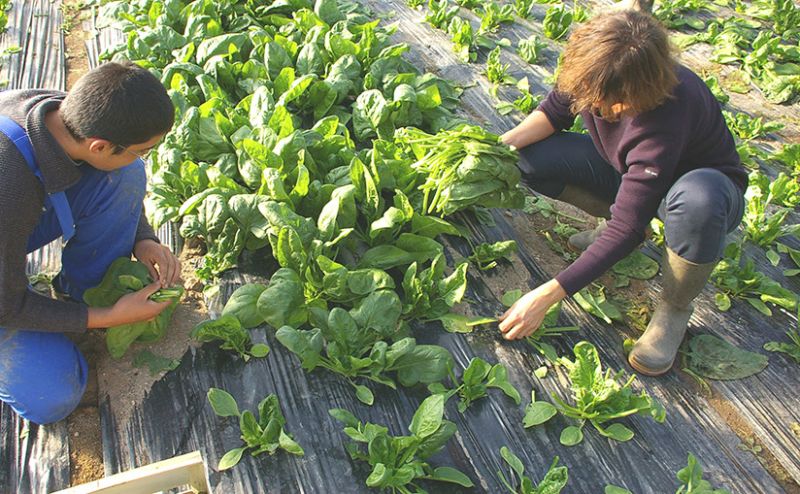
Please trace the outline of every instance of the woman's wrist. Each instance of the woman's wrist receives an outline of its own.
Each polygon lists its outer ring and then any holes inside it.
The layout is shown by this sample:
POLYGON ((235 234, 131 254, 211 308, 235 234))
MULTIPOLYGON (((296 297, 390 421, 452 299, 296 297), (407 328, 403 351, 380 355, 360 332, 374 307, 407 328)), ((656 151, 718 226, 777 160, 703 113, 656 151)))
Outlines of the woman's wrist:
POLYGON ((556 279, 552 279, 542 285, 543 294, 547 299, 551 305, 557 303, 561 301, 567 297, 567 293, 561 285, 556 279))

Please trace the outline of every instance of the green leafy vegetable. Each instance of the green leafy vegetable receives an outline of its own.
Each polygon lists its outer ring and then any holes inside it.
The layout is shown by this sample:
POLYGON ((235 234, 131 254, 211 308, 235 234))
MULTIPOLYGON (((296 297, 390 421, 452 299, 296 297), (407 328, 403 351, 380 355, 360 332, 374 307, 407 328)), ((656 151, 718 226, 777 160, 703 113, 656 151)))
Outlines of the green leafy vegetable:
MULTIPOLYGON (((633 436, 634 432, 618 422, 605 426, 607 422, 635 414, 649 416, 659 423, 663 423, 665 419, 665 409, 644 391, 636 396, 631 388, 635 375, 622 382, 622 371, 614 373, 607 369, 604 374, 596 348, 591 343, 584 341, 577 344, 574 349, 575 360, 571 361, 562 357, 560 362, 568 369, 572 393, 575 405, 569 405, 554 394, 555 408, 565 416, 579 421, 578 426, 569 426, 562 431, 561 443, 568 446, 576 445, 582 441, 583 435, 582 429, 586 421, 590 422, 600 434, 618 441, 629 441, 633 436)), ((532 395, 532 403, 528 408, 531 425, 548 420, 553 415, 545 402, 537 402, 532 395)))
POLYGON ((556 456, 542 480, 541 480, 535 488, 532 480, 524 475, 525 470, 521 460, 507 447, 503 446, 500 450, 501 456, 511 470, 509 474, 511 480, 507 479, 500 469, 497 473, 501 482, 508 490, 511 494, 559 494, 564 488, 568 480, 568 469, 564 466, 558 466, 559 458, 560 457, 556 456))
POLYGON ((221 471, 231 468, 239 462, 243 453, 248 450, 253 457, 264 453, 271 455, 280 449, 298 456, 304 456, 304 451, 284 429, 286 421, 282 413, 278 399, 276 395, 270 394, 259 403, 256 414, 247 410, 240 412, 235 399, 227 392, 218 388, 210 388, 207 396, 213 410, 218 416, 225 417, 235 416, 239 418, 239 423, 241 438, 246 444, 242 447, 236 448, 227 452, 220 460, 217 469, 221 471))
POLYGON ((536 35, 532 35, 527 38, 518 40, 517 53, 522 59, 531 64, 538 64, 542 51, 549 46, 536 35))
POLYGON ((572 296, 584 310, 593 315, 603 320, 608 324, 612 324, 612 320, 623 321, 622 312, 609 300, 606 298, 603 288, 599 289, 596 293, 592 293, 588 287, 576 293, 572 296))
POLYGON ((558 320, 561 309, 561 303, 559 302, 551 307, 547 312, 543 321, 540 327, 530 335, 526 337, 526 341, 551 362, 558 363, 559 356, 554 346, 543 339, 547 338, 558 337, 563 335, 568 332, 572 332, 579 331, 580 328, 576 326, 558 326, 558 320))
POLYGON ((704 334, 692 337, 688 343, 688 348, 685 353, 687 367, 696 374, 712 379, 721 380, 733 380, 746 378, 761 371, 767 366, 768 358, 764 355, 740 349, 713 335, 704 334))
POLYGON ((417 160, 411 167, 428 177, 420 188, 423 192, 423 212, 447 215, 470 206, 522 208, 524 197, 519 188, 520 171, 517 167, 517 154, 498 142, 497 136, 474 126, 462 125, 453 129, 430 135, 413 128, 399 129, 395 134, 396 141, 415 156, 417 160))
POLYGON ((344 431, 353 442, 348 445, 347 449, 352 459, 368 463, 373 469, 365 481, 368 487, 406 492, 419 491, 420 487, 414 480, 423 479, 452 483, 465 487, 472 487, 473 483, 465 474, 451 467, 433 467, 426 460, 443 448, 446 443, 457 431, 455 424, 443 419, 445 399, 443 395, 432 395, 425 399, 417 410, 409 426, 410 436, 390 436, 386 427, 369 423, 362 423, 348 411, 341 409, 333 409, 329 411, 330 415, 346 425, 344 431))
POLYGON ((800 364, 800 331, 796 329, 785 332, 790 341, 789 343, 771 341, 765 344, 764 349, 771 352, 779 352, 784 353, 793 359, 796 363, 800 364))
POLYGON ((499 388, 509 397, 513 399, 517 405, 521 402, 519 393, 507 379, 507 369, 501 364, 492 365, 478 357, 474 357, 462 374, 460 383, 454 374, 449 372, 453 387, 449 389, 440 383, 429 384, 429 390, 434 393, 443 394, 447 399, 456 394, 460 397, 458 408, 462 414, 476 400, 487 396, 487 388, 499 388))
POLYGON ((252 357, 265 357, 270 351, 269 347, 265 344, 252 344, 250 335, 236 316, 229 314, 221 316, 219 319, 205 321, 199 324, 192 330, 191 335, 193 338, 201 342, 205 342, 218 341, 222 342, 220 348, 236 352, 244 361, 248 361, 252 357))
MULTIPOLYGON (((88 289, 84 294, 84 301, 91 307, 109 307, 114 305, 122 296, 139 290, 146 285, 153 282, 145 265, 126 258, 119 258, 112 263, 98 286, 88 289)), ((171 317, 183 292, 182 288, 179 289, 164 289, 161 297, 156 296, 157 301, 165 301, 172 300, 172 304, 152 320, 117 326, 108 329, 106 333, 106 345, 111 356, 117 359, 122 357, 130 345, 135 341, 146 342, 153 342, 162 338, 167 331, 171 317)))
POLYGON ((511 261, 511 254, 515 253, 518 248, 515 240, 494 242, 493 244, 485 243, 480 244, 474 248, 473 253, 468 259, 477 265, 480 270, 488 270, 497 266, 497 261, 504 259, 511 261))
POLYGON ((687 466, 679 471, 676 476, 683 483, 676 492, 676 494, 731 494, 727 489, 719 489, 713 488, 709 482, 703 479, 703 469, 693 454, 689 453, 687 466))

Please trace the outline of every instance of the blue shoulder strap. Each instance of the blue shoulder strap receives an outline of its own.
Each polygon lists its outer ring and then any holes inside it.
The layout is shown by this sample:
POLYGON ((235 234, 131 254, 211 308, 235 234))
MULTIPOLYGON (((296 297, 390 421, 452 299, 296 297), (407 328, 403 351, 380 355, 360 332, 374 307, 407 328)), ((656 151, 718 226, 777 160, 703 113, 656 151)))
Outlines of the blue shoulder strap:
MULTIPOLYGON (((44 184, 43 178, 36 162, 32 144, 27 134, 23 128, 13 120, 6 116, 0 115, 0 131, 7 136, 23 156, 32 172, 44 184)), ((62 235, 65 242, 72 238, 75 232, 74 224, 72 214, 64 191, 46 195, 45 201, 50 203, 54 209, 56 216, 61 227, 62 235)))

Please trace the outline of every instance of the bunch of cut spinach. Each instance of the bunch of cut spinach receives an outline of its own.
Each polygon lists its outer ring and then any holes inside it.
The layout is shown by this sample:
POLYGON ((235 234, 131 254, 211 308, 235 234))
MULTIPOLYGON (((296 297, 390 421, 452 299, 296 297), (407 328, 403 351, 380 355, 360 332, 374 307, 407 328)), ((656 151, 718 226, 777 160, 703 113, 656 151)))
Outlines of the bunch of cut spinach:
POLYGON ((408 428, 411 436, 390 436, 388 428, 376 424, 360 422, 352 413, 343 409, 333 409, 329 411, 330 415, 346 425, 344 432, 354 441, 346 446, 351 458, 370 464, 371 471, 366 480, 366 486, 402 493, 424 492, 418 484, 419 480, 429 480, 452 483, 465 487, 472 487, 473 483, 467 475, 452 467, 433 467, 426 460, 440 451, 457 430, 455 423, 443 419, 445 400, 444 396, 439 394, 427 397, 418 408, 408 428))
POLYGON ((414 128, 399 129, 395 134, 395 141, 418 160, 411 166, 426 178, 421 188, 424 193, 422 207, 424 213, 433 213, 444 216, 471 206, 521 208, 524 204, 524 196, 519 186, 520 173, 517 167, 518 155, 500 142, 498 137, 476 126, 462 125, 433 135, 414 128))
MULTIPOLYGON (((106 345, 110 354, 114 358, 121 358, 134 341, 153 342, 162 338, 167 331, 171 317, 183 292, 183 287, 175 287, 160 290, 150 296, 151 300, 158 302, 172 301, 172 303, 155 318, 149 321, 142 321, 108 328, 106 332, 106 345)), ((140 290, 153 281, 145 265, 127 258, 118 258, 111 265, 98 286, 86 290, 84 294, 84 301, 91 307, 111 307, 123 296, 140 290)))

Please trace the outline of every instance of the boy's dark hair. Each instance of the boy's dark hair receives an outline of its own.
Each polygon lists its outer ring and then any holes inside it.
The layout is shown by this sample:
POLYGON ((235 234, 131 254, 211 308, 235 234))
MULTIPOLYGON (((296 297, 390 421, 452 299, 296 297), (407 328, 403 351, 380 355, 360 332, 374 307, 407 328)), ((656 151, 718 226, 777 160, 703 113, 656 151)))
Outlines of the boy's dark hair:
POLYGON ((67 94, 60 107, 60 115, 66 127, 75 139, 81 140, 94 137, 107 140, 117 146, 115 153, 122 151, 118 148, 146 142, 156 136, 168 132, 174 124, 174 107, 163 85, 152 73, 131 62, 103 64, 84 75, 67 94))
POLYGON ((666 30, 656 19, 644 13, 631 10, 599 15, 577 28, 570 37, 564 55, 563 63, 557 78, 556 88, 572 98, 572 112, 576 114, 585 110, 596 110, 605 118, 614 119, 611 107, 618 103, 625 103, 632 112, 642 113, 656 108, 669 98, 678 82, 677 67, 666 30))

